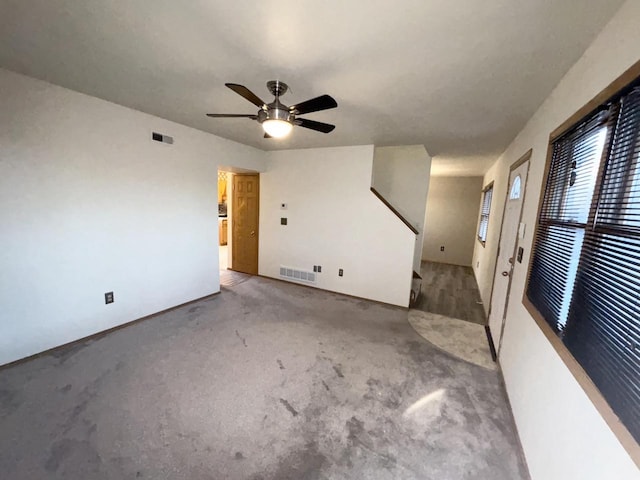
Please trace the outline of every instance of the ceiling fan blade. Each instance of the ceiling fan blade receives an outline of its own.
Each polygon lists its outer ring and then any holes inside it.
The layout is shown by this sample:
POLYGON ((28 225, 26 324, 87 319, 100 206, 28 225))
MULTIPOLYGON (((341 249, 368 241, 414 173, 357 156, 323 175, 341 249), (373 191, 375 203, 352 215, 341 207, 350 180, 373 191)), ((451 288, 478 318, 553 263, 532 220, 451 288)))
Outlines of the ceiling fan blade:
POLYGON ((261 109, 266 103, 263 101, 246 87, 242 85, 230 83, 224 84, 229 88, 249 101, 261 109))
POLYGON ((249 118, 255 120, 257 119, 257 115, 253 114, 217 114, 210 113, 206 114, 208 117, 217 118, 249 118))
POLYGON ((294 119, 294 124, 299 126, 317 131, 324 133, 329 133, 335 129, 335 125, 315 121, 301 118, 294 119))
POLYGON ((289 107, 290 111, 296 114, 304 114, 334 108, 338 106, 336 101, 331 96, 327 95, 324 95, 314 98, 293 106, 289 107))

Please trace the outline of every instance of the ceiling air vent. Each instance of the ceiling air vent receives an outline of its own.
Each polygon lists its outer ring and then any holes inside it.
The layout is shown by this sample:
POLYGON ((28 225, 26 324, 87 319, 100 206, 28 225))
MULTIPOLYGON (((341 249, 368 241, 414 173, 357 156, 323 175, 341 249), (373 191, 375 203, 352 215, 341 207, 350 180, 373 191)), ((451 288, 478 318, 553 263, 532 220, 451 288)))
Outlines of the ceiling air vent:
POLYGON ((287 280, 309 284, 316 284, 316 273, 309 271, 302 270, 289 267, 280 266, 280 277, 287 280))

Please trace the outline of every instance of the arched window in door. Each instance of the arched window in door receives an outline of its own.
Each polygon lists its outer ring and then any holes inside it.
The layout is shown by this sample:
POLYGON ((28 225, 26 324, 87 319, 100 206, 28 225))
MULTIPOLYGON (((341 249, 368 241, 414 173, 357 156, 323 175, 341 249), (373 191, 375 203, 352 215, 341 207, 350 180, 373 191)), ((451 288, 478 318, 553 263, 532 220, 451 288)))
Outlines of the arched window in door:
POLYGON ((520 198, 521 192, 521 179, 520 175, 517 175, 514 179, 510 192, 509 197, 510 200, 516 200, 520 198))

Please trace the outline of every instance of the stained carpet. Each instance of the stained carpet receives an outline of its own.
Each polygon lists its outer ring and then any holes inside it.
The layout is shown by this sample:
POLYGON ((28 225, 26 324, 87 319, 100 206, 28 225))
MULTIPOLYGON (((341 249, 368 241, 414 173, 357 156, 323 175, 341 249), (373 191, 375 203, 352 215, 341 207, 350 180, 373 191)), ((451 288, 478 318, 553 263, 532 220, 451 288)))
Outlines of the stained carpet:
POLYGON ((498 373, 450 356, 424 341, 408 323, 406 310, 252 276, 220 294, 137 323, 99 338, 0 371, 0 470, 3 479, 247 479, 251 480, 350 479, 516 480, 528 478, 498 373))

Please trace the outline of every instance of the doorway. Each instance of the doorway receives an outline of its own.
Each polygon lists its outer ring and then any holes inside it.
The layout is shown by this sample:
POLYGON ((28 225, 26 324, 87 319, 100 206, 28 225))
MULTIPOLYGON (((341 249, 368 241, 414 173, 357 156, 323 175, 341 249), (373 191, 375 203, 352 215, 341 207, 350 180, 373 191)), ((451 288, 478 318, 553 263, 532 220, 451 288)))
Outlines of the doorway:
POLYGON ((220 169, 218 173, 218 200, 219 264, 221 279, 234 277, 235 271, 254 275, 258 275, 259 205, 259 174, 252 172, 220 169))
POLYGON ((228 253, 229 249, 228 240, 229 208, 227 194, 231 173, 226 171, 218 170, 218 233, 219 255, 219 268, 221 273, 229 268, 229 258, 228 253))
POLYGON ((509 180, 505 205, 502 222, 489 311, 489 327, 491 338, 499 353, 504 329, 510 291, 515 264, 522 261, 522 253, 518 251, 518 242, 524 235, 524 227, 521 223, 522 211, 524 200, 530 160, 532 151, 530 149, 526 154, 513 164, 510 168, 509 180))

